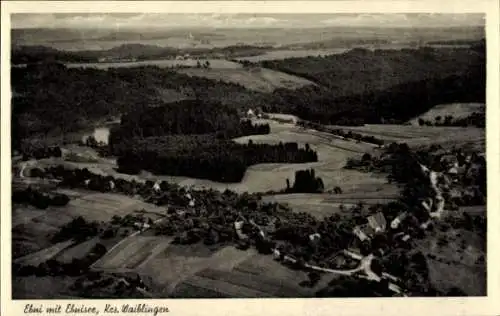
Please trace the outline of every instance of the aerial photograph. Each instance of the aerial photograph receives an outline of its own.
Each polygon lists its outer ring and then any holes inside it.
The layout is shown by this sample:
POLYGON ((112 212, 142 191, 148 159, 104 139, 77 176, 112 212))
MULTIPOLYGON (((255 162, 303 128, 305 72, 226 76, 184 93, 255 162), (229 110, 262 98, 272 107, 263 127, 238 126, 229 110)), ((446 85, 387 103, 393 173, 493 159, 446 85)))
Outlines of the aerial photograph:
POLYGON ((376 13, 281 14, 143 13, 11 13, 10 45, 12 200, 12 299, 288 298, 347 297, 450 297, 487 295, 486 246, 486 39, 484 14, 376 13))

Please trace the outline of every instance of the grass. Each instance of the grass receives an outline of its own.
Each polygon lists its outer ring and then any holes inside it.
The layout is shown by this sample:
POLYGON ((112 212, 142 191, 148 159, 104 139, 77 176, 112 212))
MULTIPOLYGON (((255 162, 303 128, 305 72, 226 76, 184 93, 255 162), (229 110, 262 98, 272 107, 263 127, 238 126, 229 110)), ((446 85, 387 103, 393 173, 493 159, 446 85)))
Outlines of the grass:
POLYGON ((479 103, 454 103, 450 104, 443 104, 437 105, 430 110, 411 120, 409 122, 414 125, 418 125, 418 121, 420 118, 428 121, 435 122, 436 117, 440 116, 442 121, 444 120, 445 116, 452 115, 454 119, 458 119, 465 118, 475 112, 481 112, 485 110, 485 104, 479 103))
POLYGON ((141 265, 146 263, 148 259, 152 258, 168 246, 171 240, 170 238, 162 237, 146 237, 139 235, 125 239, 125 241, 103 257, 93 266, 94 269, 99 270, 111 270, 115 269, 122 270, 132 270, 137 268, 141 265))
POLYGON ((72 240, 62 242, 58 243, 34 253, 15 259, 13 262, 24 265, 28 265, 37 266, 42 263, 57 256, 62 251, 70 246, 74 243, 72 240))
POLYGON ((306 79, 270 69, 261 68, 243 69, 208 69, 191 68, 187 69, 180 69, 179 72, 192 76, 204 77, 209 79, 222 81, 232 83, 237 83, 249 89, 261 92, 271 92, 278 88, 295 89, 307 85, 313 85, 314 83, 306 79))
POLYGON ((56 255, 54 259, 60 262, 66 263, 70 263, 74 259, 81 259, 85 257, 99 242, 101 238, 95 237, 86 241, 65 249, 56 255))
POLYGON ((313 56, 321 56, 344 53, 347 49, 343 48, 335 48, 333 49, 323 49, 317 50, 313 49, 293 50, 279 50, 267 52, 261 55, 244 57, 236 58, 239 60, 246 60, 252 62, 258 62, 266 60, 276 60, 288 58, 293 58, 313 56))
POLYGON ((347 215, 349 213, 348 209, 353 206, 361 202, 366 205, 371 205, 379 203, 384 204, 397 198, 397 188, 389 184, 383 184, 379 186, 371 186, 366 188, 362 188, 354 193, 336 194, 325 193, 321 194, 309 194, 305 193, 291 194, 280 194, 265 196, 262 199, 267 202, 276 202, 288 205, 293 211, 300 212, 305 212, 319 219, 338 213, 347 215), (340 207, 342 204, 345 208, 344 213, 340 207), (371 191, 369 190, 380 189, 377 191, 371 191))
MULTIPOLYGON (((198 62, 196 59, 178 60, 168 60, 153 60, 130 62, 121 62, 99 63, 66 64, 68 68, 90 67, 99 69, 120 68, 125 68, 147 66, 157 66, 163 68, 168 68, 180 66, 189 67, 196 67, 198 62)), ((208 60, 211 68, 216 69, 237 69, 243 67, 239 63, 233 62, 227 60, 219 59, 200 59, 200 63, 204 63, 208 60)))
POLYGON ((237 271, 225 272, 212 269, 206 269, 196 274, 196 275, 207 279, 223 281, 223 282, 259 291, 273 297, 292 297, 297 295, 297 287, 288 285, 283 280, 252 274, 237 271))

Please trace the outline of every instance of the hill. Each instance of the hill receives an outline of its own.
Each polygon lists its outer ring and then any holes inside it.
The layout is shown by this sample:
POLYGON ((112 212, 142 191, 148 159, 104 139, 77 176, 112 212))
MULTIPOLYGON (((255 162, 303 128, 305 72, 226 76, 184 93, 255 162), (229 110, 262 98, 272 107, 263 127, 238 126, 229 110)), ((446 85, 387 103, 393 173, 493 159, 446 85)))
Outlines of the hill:
POLYGON ((485 104, 481 103, 454 103, 450 104, 443 104, 437 105, 428 111, 412 119, 408 122, 413 125, 419 125, 419 118, 425 121, 436 122, 436 118, 441 118, 438 120, 444 120, 445 116, 451 115, 455 119, 462 119, 466 118, 474 113, 485 112, 485 104))

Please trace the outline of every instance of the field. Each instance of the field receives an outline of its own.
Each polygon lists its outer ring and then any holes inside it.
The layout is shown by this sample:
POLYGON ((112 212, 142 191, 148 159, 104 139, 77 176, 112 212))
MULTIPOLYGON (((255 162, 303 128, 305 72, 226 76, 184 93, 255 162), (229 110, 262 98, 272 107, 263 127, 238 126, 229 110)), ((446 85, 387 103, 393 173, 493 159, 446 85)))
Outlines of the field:
POLYGON ((45 210, 39 210, 29 206, 14 206, 12 216, 12 226, 14 234, 13 241, 13 256, 16 257, 24 256, 41 250, 51 246, 50 238, 54 234, 64 225, 80 215, 87 221, 108 221, 115 215, 122 216, 134 213, 143 209, 145 210, 144 216, 155 220, 163 216, 166 210, 162 208, 128 197, 122 195, 106 193, 97 193, 81 190, 74 190, 58 189, 58 192, 66 194, 71 197, 69 204, 63 208, 51 207, 45 210))
POLYGON ((71 221, 72 217, 63 210, 50 207, 45 210, 39 210, 29 206, 14 206, 12 213, 12 234, 13 232, 12 244, 13 258, 21 257, 41 250, 52 246, 50 241, 52 234, 54 234, 65 224, 71 221))
POLYGON ((383 184, 379 185, 371 185, 364 188, 361 193, 333 194, 281 194, 266 196, 262 199, 267 202, 277 202, 287 205, 297 212, 305 212, 318 218, 318 219, 338 213, 342 215, 350 215, 349 208, 361 202, 365 205, 371 205, 379 203, 383 204, 396 199, 398 195, 396 187, 388 184, 383 184), (344 210, 341 209, 341 204, 344 208, 344 210))
MULTIPOLYGON (((286 179, 293 181, 295 171, 314 167, 317 175, 323 178, 326 190, 330 190, 339 185, 345 193, 352 192, 361 188, 371 191, 375 191, 387 182, 383 176, 373 175, 353 170, 347 170, 343 169, 348 158, 361 155, 366 152, 371 152, 376 146, 369 144, 342 139, 331 134, 308 129, 304 129, 289 123, 280 123, 273 120, 261 119, 255 121, 261 123, 269 123, 272 133, 265 135, 256 135, 241 137, 233 140, 240 143, 247 143, 250 139, 255 143, 277 144, 281 142, 297 142, 302 148, 308 143, 312 149, 318 152, 319 162, 296 164, 272 163, 251 165, 240 183, 221 183, 208 180, 183 177, 153 175, 148 172, 143 172, 138 175, 119 174, 115 169, 116 165, 113 159, 101 159, 95 163, 73 162, 63 161, 58 158, 39 160, 40 166, 62 164, 68 168, 87 168, 92 172, 136 181, 157 180, 164 180, 199 189, 208 188, 222 191, 229 189, 240 193, 247 192, 253 193, 282 190, 286 185, 286 179)), ((107 211, 94 214, 103 218, 109 218, 116 213, 118 215, 139 207, 133 204, 138 202, 129 198, 98 194, 92 200, 99 201, 107 211), (118 208, 117 203, 122 203, 118 208)), ((77 202, 82 209, 95 208, 90 201, 81 201, 77 202)), ((294 118, 286 115, 274 115, 279 118, 294 118)), ((89 214, 96 213, 89 209, 89 214)))
POLYGON ((373 136, 389 142, 404 142, 411 146, 418 146, 430 144, 438 144, 444 146, 451 144, 480 144, 485 142, 485 130, 480 128, 470 127, 465 128, 459 127, 416 126, 407 125, 367 124, 367 125, 356 127, 352 127, 331 125, 329 127, 337 129, 342 129, 346 131, 353 131, 368 136, 373 136))
POLYGON ((321 49, 315 50, 311 49, 281 50, 276 50, 270 51, 260 55, 240 57, 236 60, 244 60, 257 63, 258 62, 266 60, 276 60, 290 58, 298 58, 312 56, 323 56, 337 54, 341 54, 347 51, 347 48, 336 48, 332 49, 321 49))
POLYGON ((258 254, 254 254, 243 261, 230 270, 223 270, 212 267, 201 270, 192 276, 176 286, 175 290, 171 295, 178 298, 209 297, 244 298, 287 297, 312 297, 319 288, 336 277, 333 275, 325 275, 322 280, 313 288, 302 287, 299 283, 309 280, 305 272, 290 269, 277 262, 270 256, 266 256, 258 254))
POLYGON ((485 104, 479 103, 454 103, 452 104, 445 104, 437 105, 430 110, 415 118, 409 121, 412 125, 418 125, 418 120, 423 119, 427 121, 435 122, 435 118, 439 116, 441 117, 441 120, 444 120, 445 116, 452 115, 454 119, 460 119, 465 118, 475 112, 483 112, 485 109, 485 104))
POLYGON ((279 88, 295 89, 307 85, 314 85, 314 83, 306 79, 270 69, 256 67, 249 69, 218 69, 211 66, 211 69, 200 69, 196 68, 180 69, 177 71, 191 76, 205 77, 214 80, 219 80, 232 83, 237 83, 249 89, 264 92, 271 92, 276 89, 279 88))
POLYGON ((52 246, 44 249, 35 253, 30 254, 16 259, 12 262, 24 265, 28 265, 37 266, 42 263, 57 256, 59 253, 73 244, 73 241, 69 240, 55 244, 52 246))
POLYGON ((197 67, 198 60, 202 64, 208 61, 212 69, 222 69, 227 70, 243 68, 241 64, 222 59, 193 59, 177 60, 165 59, 163 60, 149 60, 145 61, 123 62, 117 62, 89 63, 85 63, 65 64, 69 68, 86 68, 88 67, 100 69, 117 68, 139 67, 146 66, 156 66, 162 68, 190 67, 197 67))
POLYGON ((318 152, 318 162, 299 164, 261 164, 250 167, 241 183, 236 185, 237 191, 264 192, 271 190, 278 191, 286 187, 286 178, 293 182, 295 171, 314 167, 317 176, 322 176, 326 190, 331 190, 336 186, 340 186, 344 192, 352 192, 361 188, 376 190, 376 186, 384 185, 386 182, 385 178, 356 171, 343 169, 348 158, 358 156, 366 152, 373 150, 374 146, 367 144, 344 140, 329 134, 300 128, 292 124, 280 123, 270 120, 261 120, 269 123, 271 127, 271 134, 246 136, 234 140, 237 142, 246 143, 251 139, 254 143, 262 143, 277 144, 281 142, 297 142, 301 147, 308 143, 312 149, 318 152))
POLYGON ((118 245, 114 249, 110 251, 93 265, 93 269, 100 270, 127 271, 137 269, 146 264, 150 258, 151 259, 163 251, 169 244, 172 238, 160 237, 148 237, 138 235, 126 238, 118 245))
POLYGON ((207 251, 202 245, 181 246, 169 244, 171 239, 164 237, 154 237, 134 236, 125 241, 98 261, 92 268, 98 270, 117 272, 133 271, 145 276, 152 278, 153 291, 167 295, 172 292, 179 283, 204 269, 212 268, 224 271, 229 271, 247 258, 255 254, 254 250, 240 251, 233 247, 225 247, 216 251, 207 251), (192 251, 187 251, 184 247, 192 251))

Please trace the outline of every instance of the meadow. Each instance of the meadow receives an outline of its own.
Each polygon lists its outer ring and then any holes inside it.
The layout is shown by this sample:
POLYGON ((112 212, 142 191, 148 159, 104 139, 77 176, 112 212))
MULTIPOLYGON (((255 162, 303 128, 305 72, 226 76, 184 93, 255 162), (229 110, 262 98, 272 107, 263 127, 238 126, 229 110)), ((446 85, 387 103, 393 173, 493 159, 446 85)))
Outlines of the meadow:
POLYGON ((281 72, 269 69, 259 67, 238 69, 222 69, 211 66, 210 69, 197 68, 179 69, 178 72, 192 76, 204 77, 210 79, 239 84, 248 89, 263 92, 271 92, 278 88, 295 89, 307 85, 314 85, 314 83, 306 79, 281 72))

